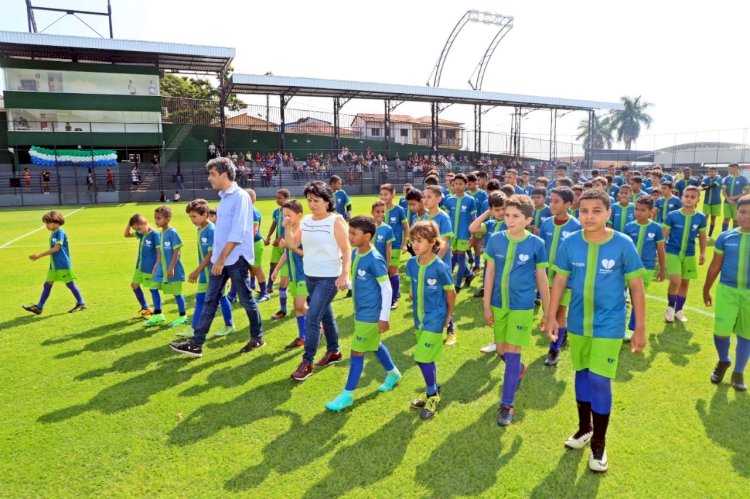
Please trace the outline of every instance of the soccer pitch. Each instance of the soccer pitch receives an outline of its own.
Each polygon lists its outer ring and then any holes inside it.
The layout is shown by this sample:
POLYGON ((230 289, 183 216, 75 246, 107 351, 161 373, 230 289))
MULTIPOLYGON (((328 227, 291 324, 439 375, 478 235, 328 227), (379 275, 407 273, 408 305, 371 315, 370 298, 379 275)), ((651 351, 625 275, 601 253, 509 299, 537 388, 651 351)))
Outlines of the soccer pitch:
MULTIPOLYGON (((92 207, 63 207, 73 263, 88 311, 66 314, 75 302, 65 285, 56 284, 42 316, 32 316, 20 307, 38 300, 49 259, 31 262, 27 255, 47 250, 49 234, 40 221, 43 207, 0 211, 0 256, 8 295, 0 304, 0 347, 2 391, 0 445, 3 466, 0 481, 4 496, 224 496, 229 493, 267 497, 334 496, 382 497, 523 496, 549 497, 634 496, 737 496, 750 489, 750 395, 735 392, 726 381, 717 388, 708 381, 716 359, 712 336, 713 316, 702 304, 702 284, 712 253, 711 247, 687 298, 687 323, 664 324, 666 284, 653 282, 648 290, 647 345, 643 354, 632 355, 625 343, 614 388, 614 405, 606 444, 611 470, 600 476, 587 470, 588 451, 566 451, 562 442, 578 428, 569 349, 565 348, 556 367, 543 366, 548 342, 539 330, 521 358, 530 367, 517 394, 514 424, 503 430, 495 424, 503 369, 497 357, 478 352, 493 337, 482 317, 481 300, 471 297, 481 280, 459 294, 456 307, 457 345, 446 348, 437 370, 443 400, 433 421, 422 422, 408 402, 423 391, 423 380, 411 357, 414 345, 411 303, 405 295, 391 319, 391 329, 383 338, 404 378, 392 393, 376 391, 385 373, 373 355, 368 356, 353 408, 334 415, 322 406, 340 392, 346 380, 353 323, 352 304, 341 292, 333 303, 346 361, 320 370, 302 384, 288 378, 300 360, 301 350, 285 351, 284 346, 297 335, 293 314, 278 322, 269 319, 278 308, 278 293, 260 306, 267 346, 246 356, 237 354, 249 337, 245 312, 235 305, 236 333, 224 338, 210 338, 200 359, 184 358, 166 347, 176 336, 168 327, 145 329, 134 316, 139 307, 129 286, 138 244, 122 236, 129 217, 138 211, 152 221, 155 203, 92 207)), ((195 230, 184 211, 185 203, 177 203, 172 223, 184 241, 182 261, 187 273, 196 267, 195 230)), ((264 236, 270 224, 274 200, 259 201, 264 236)), ((373 197, 353 197, 353 213, 369 213, 373 197)), ((196 285, 184 283, 190 317, 196 285)), ((167 320, 177 315, 173 298, 164 299, 167 320)), ((222 327, 220 316, 211 331, 222 327)), ((269 250, 262 265, 267 272, 269 250)))

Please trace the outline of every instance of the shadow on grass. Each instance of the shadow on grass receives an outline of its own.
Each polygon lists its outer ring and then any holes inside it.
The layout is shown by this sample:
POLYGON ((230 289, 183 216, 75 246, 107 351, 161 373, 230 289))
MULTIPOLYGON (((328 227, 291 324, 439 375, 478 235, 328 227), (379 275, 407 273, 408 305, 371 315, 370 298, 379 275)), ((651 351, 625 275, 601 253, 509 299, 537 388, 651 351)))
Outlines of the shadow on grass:
POLYGON ((133 320, 131 319, 98 326, 85 331, 67 335, 49 338, 40 343, 44 346, 55 345, 65 343, 71 341, 93 338, 97 338, 105 334, 114 332, 114 330, 124 328, 129 326, 142 325, 143 320, 133 320))
POLYGON ((438 366, 438 384, 440 385, 441 397, 440 411, 444 410, 455 402, 466 404, 474 402, 496 388, 491 375, 497 363, 494 355, 484 355, 465 361, 445 383, 440 383, 440 371, 438 366))
POLYGON ((701 349, 700 344, 696 342, 691 342, 694 333, 685 330, 685 325, 681 322, 677 322, 672 324, 665 324, 663 331, 658 334, 651 334, 649 337, 648 348, 652 349, 654 357, 660 353, 666 353, 672 363, 677 366, 686 366, 689 361, 689 355, 698 353, 701 349))
POLYGON ((644 373, 650 368, 657 355, 657 350, 649 345, 656 340, 653 334, 648 339, 645 352, 633 354, 630 350, 631 346, 629 342, 624 342, 621 348, 616 376, 616 381, 621 382, 626 382, 632 380, 635 373, 644 373))
POLYGON ((596 498, 603 475, 587 471, 577 480, 579 464, 582 459, 588 460, 589 450, 580 451, 564 450, 555 469, 547 474, 546 478, 532 491, 530 498, 541 499, 552 497, 574 497, 577 499, 596 498))
MULTIPOLYGON (((564 393, 567 385, 566 381, 556 378, 558 366, 545 366, 544 363, 546 356, 541 356, 528 365, 528 369, 521 386, 517 394, 517 406, 521 409, 543 410, 555 407, 564 393)), ((574 373, 570 372, 571 378, 574 373)))
MULTIPOLYGON (((159 331, 155 328, 143 329, 139 323, 136 328, 131 321, 121 321, 119 322, 100 326, 84 332, 73 335, 65 341, 69 341, 74 339, 98 337, 99 338, 85 345, 81 349, 63 352, 55 356, 56 359, 64 359, 73 357, 88 351, 93 352, 111 351, 131 343, 148 337, 159 331)), ((62 343, 62 341, 50 341, 49 344, 62 343)))
POLYGON ((729 385, 724 384, 718 386, 715 394, 712 398, 708 407, 706 400, 697 400, 696 409, 706 431, 707 436, 715 442, 733 453, 732 463, 737 472, 745 478, 750 478, 750 441, 747 437, 747 424, 750 413, 750 398, 747 393, 737 392, 734 401, 728 400, 729 385))
POLYGON ((117 358, 110 367, 105 368, 95 369, 81 374, 73 378, 79 381, 97 378, 112 373, 125 373, 145 370, 150 365, 174 357, 175 353, 171 351, 168 347, 161 345, 150 349, 142 351, 138 351, 128 355, 117 358))
POLYGON ((0 331, 6 331, 12 328, 40 322, 50 318, 62 315, 68 315, 67 312, 62 312, 54 314, 42 315, 38 316, 29 314, 27 311, 25 315, 19 316, 1 323, 0 324, 0 331))
POLYGON ((439 497, 472 496, 483 494, 497 483, 497 473, 514 458, 519 451, 524 440, 516 435, 505 454, 502 449, 509 444, 503 441, 505 432, 496 425, 496 408, 493 404, 475 422, 452 434, 437 448, 426 461, 418 466, 416 472, 416 480, 432 491, 432 496, 439 497), (461 473, 455 473, 459 468, 461 473))

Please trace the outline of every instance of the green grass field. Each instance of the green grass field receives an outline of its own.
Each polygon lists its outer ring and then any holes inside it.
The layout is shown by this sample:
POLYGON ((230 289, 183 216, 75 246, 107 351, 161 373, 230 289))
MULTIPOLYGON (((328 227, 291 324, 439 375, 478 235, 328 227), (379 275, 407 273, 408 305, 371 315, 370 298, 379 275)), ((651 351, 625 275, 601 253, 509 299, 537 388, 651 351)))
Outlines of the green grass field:
MULTIPOLYGON (((223 496, 230 492, 261 497, 339 496, 378 497, 422 496, 649 497, 657 496, 736 497, 750 490, 750 397, 724 384, 717 387, 707 381, 715 362, 711 314, 702 306, 699 282, 688 296, 688 324, 665 325, 663 316, 666 283, 653 283, 649 291, 646 351, 636 356, 623 347, 608 438, 609 473, 597 476, 587 470, 588 452, 565 451, 563 441, 577 426, 572 366, 566 349, 557 368, 543 367, 547 344, 539 330, 522 359, 531 365, 517 396, 515 424, 504 430, 496 427, 496 409, 502 382, 502 363, 477 351, 492 338, 483 323, 480 300, 461 292, 456 306, 458 345, 446 349, 437 371, 444 399, 434 420, 423 423, 407 403, 422 390, 422 377, 411 358, 414 341, 410 302, 406 298, 394 313, 385 341, 405 379, 391 394, 376 391, 384 373, 374 357, 368 357, 354 407, 340 414, 327 413, 322 406, 344 387, 349 362, 322 369, 301 385, 288 378, 299 362, 301 351, 285 352, 282 347, 297 334, 294 318, 271 322, 270 317, 278 308, 277 297, 261 306, 267 347, 243 357, 236 353, 248 339, 247 318, 235 308, 239 334, 209 339, 201 359, 190 360, 167 349, 174 332, 165 327, 147 330, 133 317, 138 307, 129 286, 136 255, 135 241, 121 236, 131 213, 152 215, 155 204, 87 207, 71 216, 64 227, 70 238, 72 257, 89 310, 68 316, 74 300, 64 285, 56 284, 42 316, 30 316, 19 305, 37 302, 48 261, 31 262, 26 256, 46 249, 49 233, 43 229, 6 244, 41 226, 42 208, 0 211, 0 253, 7 296, 1 303, 0 345, 2 400, 0 416, 1 495, 9 497, 52 496, 223 496)), ((183 262, 188 272, 196 265, 195 233, 180 203, 173 222, 186 244, 183 262)), ((344 351, 348 351, 353 324, 351 304, 341 293, 334 303, 344 351)), ((264 232, 268 228, 273 201, 260 201, 264 232)), ((372 197, 354 198, 354 213, 367 212, 372 197)), ((168 319, 177 313, 172 299, 164 307, 168 319)), ((186 283, 189 309, 193 304, 194 286, 186 283)))

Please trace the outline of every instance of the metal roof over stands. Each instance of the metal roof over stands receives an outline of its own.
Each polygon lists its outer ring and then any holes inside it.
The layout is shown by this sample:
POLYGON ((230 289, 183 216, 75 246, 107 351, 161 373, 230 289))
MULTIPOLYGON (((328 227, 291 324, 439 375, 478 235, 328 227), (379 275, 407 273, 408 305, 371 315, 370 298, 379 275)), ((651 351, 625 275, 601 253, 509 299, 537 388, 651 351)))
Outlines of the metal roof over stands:
POLYGON ((0 56, 15 58, 22 58, 84 62, 155 66, 162 70, 214 73, 221 73, 228 67, 235 55, 235 49, 224 47, 201 46, 160 42, 125 40, 0 31, 0 56))
POLYGON ((457 104, 554 109, 577 110, 607 109, 612 110, 623 110, 623 104, 614 102, 606 102, 511 94, 463 89, 436 88, 432 87, 311 78, 245 74, 234 73, 231 78, 231 92, 243 94, 264 94, 312 97, 330 97, 385 100, 389 99, 413 102, 437 102, 445 104, 457 104))

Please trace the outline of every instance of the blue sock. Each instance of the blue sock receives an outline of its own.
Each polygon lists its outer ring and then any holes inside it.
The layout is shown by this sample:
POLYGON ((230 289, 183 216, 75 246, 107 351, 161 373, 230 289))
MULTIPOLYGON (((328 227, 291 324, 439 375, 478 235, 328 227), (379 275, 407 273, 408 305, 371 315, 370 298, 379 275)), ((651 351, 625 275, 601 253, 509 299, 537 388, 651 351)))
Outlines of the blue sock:
MULTIPOLYGON (((715 335, 713 337, 716 350, 718 354, 719 361, 724 362, 731 362, 731 358, 729 356, 730 341, 730 337, 720 337, 715 335)), ((739 341, 738 344, 739 347, 739 341)))
POLYGON ((395 276, 389 276, 389 280, 392 290, 392 303, 398 300, 399 296, 398 294, 399 282, 399 276, 397 275, 395 276))
POLYGON ((558 337, 556 341, 550 343, 550 350, 554 352, 559 352, 561 347, 564 342, 567 335, 567 327, 558 327, 558 337))
POLYGON ((591 372, 589 372, 588 376, 591 389, 591 403, 592 411, 599 414, 606 415, 610 414, 612 405, 612 398, 611 379, 605 377, 591 372))
POLYGON ((418 362, 418 366, 419 366, 424 378, 426 387, 427 395, 431 396, 437 393, 436 366, 434 362, 426 363, 422 363, 418 362))
POLYGON ((451 272, 452 274, 455 270, 457 263, 457 254, 452 254, 451 259, 451 272))
POLYGON ((709 237, 711 237, 715 227, 715 224, 711 223, 709 229, 709 237))
POLYGON ((178 311, 180 316, 182 316, 186 314, 186 304, 185 299, 183 295, 175 295, 175 300, 178 306, 178 311))
POLYGON ((479 254, 477 254, 474 260, 473 267, 474 270, 478 270, 480 269, 481 261, 482 260, 479 254))
POLYGON ((391 357, 389 351, 385 345, 381 342, 378 349, 375 353, 375 355, 387 373, 388 372, 392 371, 395 367, 391 357))
POLYGON ((133 289, 133 291, 140 305, 142 310, 148 309, 149 307, 148 303, 145 298, 142 288, 138 287, 138 288, 133 289))
POLYGON ((234 285, 234 283, 230 284, 230 289, 227 295, 230 302, 232 302, 237 298, 237 294, 236 289, 234 285))
POLYGON ((513 407, 515 395, 517 389, 521 366, 521 353, 506 352, 505 355, 505 370, 503 382, 502 395, 501 403, 513 407))
POLYGON ((299 338, 304 340, 305 338, 306 316, 304 315, 299 315, 296 317, 298 328, 298 332, 299 338))
POLYGON ((743 373, 750 357, 750 340, 749 340, 738 335, 735 356, 736 354, 736 362, 734 370, 735 373, 743 373))
POLYGON ((350 391, 354 391, 360 379, 363 370, 364 364, 364 355, 356 356, 352 355, 350 359, 350 368, 347 381, 345 386, 345 390, 350 391))
POLYGON ((468 270, 466 263, 466 255, 462 253, 457 255, 457 276, 456 281, 459 286, 462 280, 467 276, 468 270))
POLYGON ((634 331, 635 327, 635 314, 634 307, 631 311, 628 327, 629 330, 634 331))
POLYGON ((668 294, 668 306, 674 308, 676 307, 676 296, 678 295, 668 294))
POLYGON ((471 263, 475 262, 474 261, 474 257, 472 249, 468 249, 466 253, 467 261, 469 261, 471 263))
POLYGON ((453 317, 451 317, 451 319, 448 325, 447 330, 447 334, 454 334, 454 326, 453 317))
POLYGON ((160 291, 156 289, 152 289, 151 288, 150 293, 152 297, 152 301, 154 306, 154 313, 157 314, 161 313, 161 298, 159 292, 160 291))
POLYGON ((79 290, 76 285, 73 281, 66 283, 66 285, 69 288, 73 295, 76 300, 76 304, 80 305, 84 304, 84 301, 79 290))
POLYGON ((224 320, 225 326, 233 326, 233 315, 231 303, 226 295, 225 295, 220 298, 220 303, 222 314, 224 320))
POLYGON ((256 280, 255 276, 252 276, 250 280, 250 285, 251 289, 254 289, 256 286, 256 280))
POLYGON ((259 282, 259 295, 262 296, 266 294, 267 294, 267 284, 264 280, 264 282, 259 282))
POLYGON ((287 311, 287 288, 283 287, 279 287, 279 296, 280 306, 281 312, 286 313, 287 311))
POLYGON ((273 279, 270 278, 270 275, 272 275, 273 269, 275 267, 275 263, 271 268, 271 272, 269 273, 269 277, 267 281, 267 292, 271 293, 269 292, 272 290, 274 282, 273 279))
POLYGON ((36 308, 43 309, 45 303, 49 297, 51 292, 52 286, 52 284, 45 282, 43 286, 43 290, 36 308))
POLYGON ((501 354, 498 355, 498 356, 501 360, 501 361, 505 362, 505 353, 501 354))
POLYGON ((678 311, 683 310, 686 301, 686 297, 684 296, 676 295, 676 304, 675 311, 678 311))
POLYGON ((588 369, 585 369, 575 372, 575 392, 577 401, 586 403, 590 403, 592 399, 591 390, 591 386, 589 380, 589 375, 590 373, 588 369))
POLYGON ((194 330, 197 329, 199 320, 204 306, 206 292, 196 293, 195 297, 196 301, 195 305, 194 314, 192 320, 192 327, 194 330))
POLYGON ((729 221, 725 220, 722 224, 722 232, 726 232, 728 230, 729 226, 729 221))

